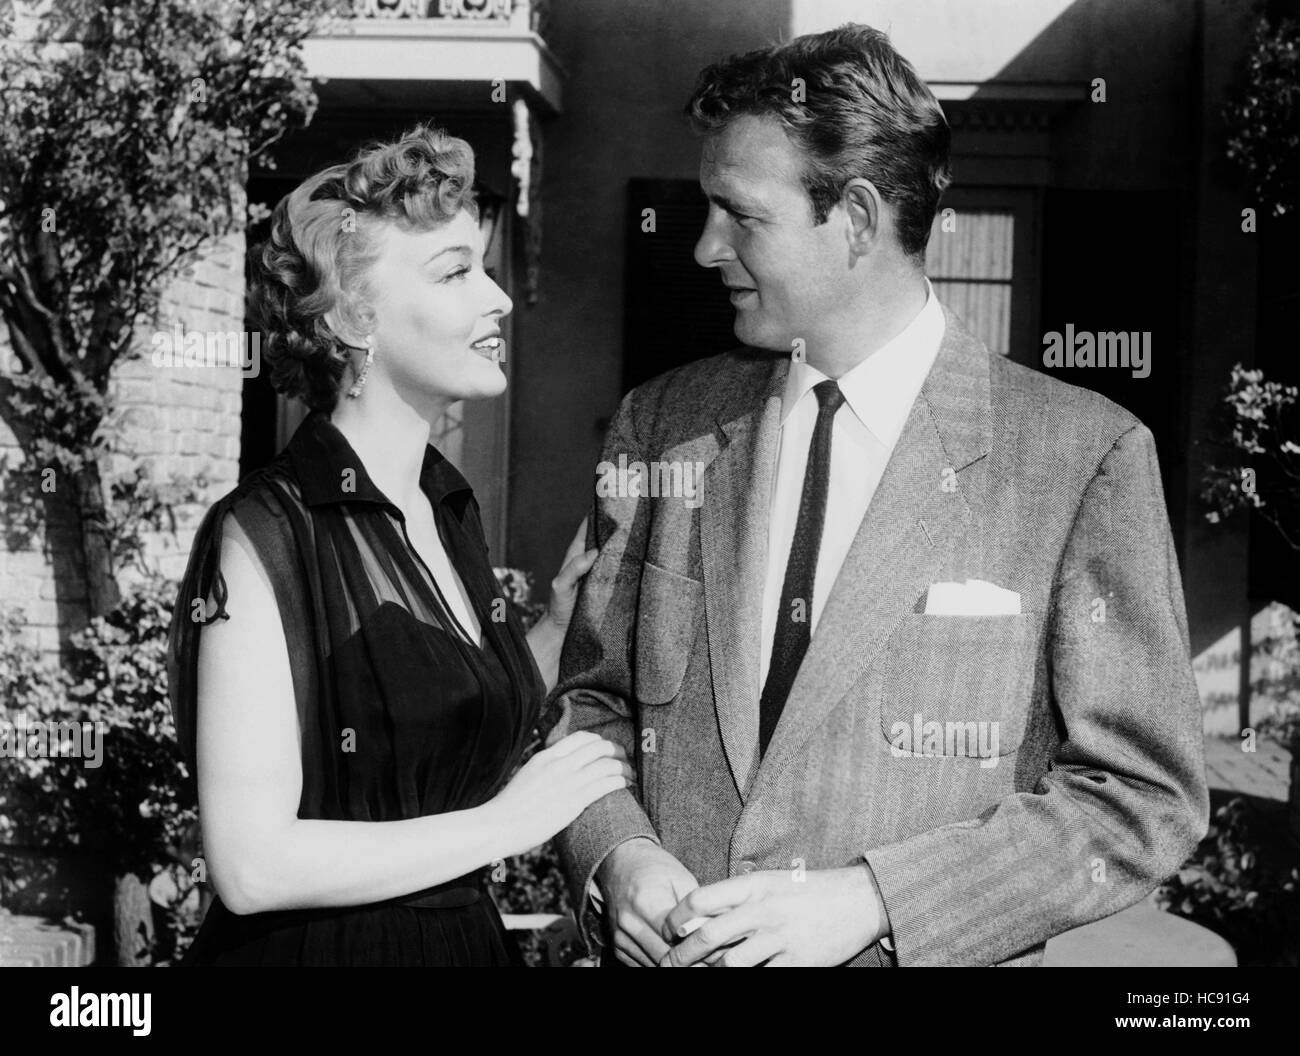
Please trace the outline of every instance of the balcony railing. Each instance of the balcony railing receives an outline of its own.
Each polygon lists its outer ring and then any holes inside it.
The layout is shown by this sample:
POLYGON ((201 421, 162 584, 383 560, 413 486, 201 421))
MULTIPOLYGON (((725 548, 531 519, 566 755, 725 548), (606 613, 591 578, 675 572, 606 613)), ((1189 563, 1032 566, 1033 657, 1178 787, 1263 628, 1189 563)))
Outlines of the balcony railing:
POLYGON ((523 29, 544 37, 549 5, 543 0, 354 0, 354 17, 362 19, 393 19, 463 21, 507 26, 517 30, 523 29))
POLYGON ((336 83, 333 91, 347 93, 349 83, 366 85, 357 105, 399 105, 406 97, 388 85, 429 85, 441 82, 507 84, 522 88, 530 106, 551 114, 561 111, 564 72, 545 42, 549 5, 545 0, 352 0, 352 17, 335 20, 305 41, 302 56, 311 76, 336 83))

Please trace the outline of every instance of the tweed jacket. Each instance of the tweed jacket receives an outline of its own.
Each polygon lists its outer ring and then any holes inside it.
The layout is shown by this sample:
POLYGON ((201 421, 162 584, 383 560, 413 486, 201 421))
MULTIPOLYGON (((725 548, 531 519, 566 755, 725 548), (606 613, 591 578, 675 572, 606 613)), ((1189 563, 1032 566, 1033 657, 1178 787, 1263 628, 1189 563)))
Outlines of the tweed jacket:
POLYGON ((1038 964, 1049 937, 1133 905, 1182 864, 1207 829, 1208 813, 1199 700, 1191 669, 1184 601, 1151 432, 1107 399, 993 355, 945 308, 946 334, 823 610, 767 752, 759 756, 759 639, 767 527, 788 359, 746 349, 689 364, 637 388, 624 399, 607 434, 603 462, 701 466, 700 491, 691 499, 641 487, 597 488, 589 542, 601 551, 582 588, 550 702, 548 741, 583 728, 618 741, 635 761, 637 785, 594 802, 557 840, 591 945, 603 942, 586 886, 609 851, 634 835, 657 840, 704 884, 752 870, 815 870, 869 862, 885 903, 893 935, 853 958, 851 966, 1038 964), (973 579, 1019 594, 1019 611, 975 616, 926 613, 931 587, 973 579))

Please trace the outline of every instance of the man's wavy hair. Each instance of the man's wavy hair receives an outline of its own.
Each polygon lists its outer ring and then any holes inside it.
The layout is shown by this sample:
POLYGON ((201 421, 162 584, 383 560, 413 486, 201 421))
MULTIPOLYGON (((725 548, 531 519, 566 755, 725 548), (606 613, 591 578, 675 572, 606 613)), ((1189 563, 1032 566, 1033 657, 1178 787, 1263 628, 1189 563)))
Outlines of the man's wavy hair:
POLYGON ((868 26, 850 23, 830 31, 798 37, 788 43, 733 56, 703 69, 685 111, 696 133, 714 135, 740 115, 770 115, 778 119, 791 140, 806 156, 803 183, 811 201, 815 224, 824 223, 848 181, 857 177, 868 179, 896 212, 899 240, 905 253, 922 262, 940 197, 950 182, 950 128, 936 98, 908 61, 896 52, 885 34, 868 26), (796 79, 802 79, 803 99, 798 99, 796 79))
POLYGON ((272 215, 270 237, 252 253, 251 312, 263 337, 263 351, 273 389, 286 395, 300 397, 313 409, 330 410, 336 405, 350 347, 332 331, 324 316, 333 309, 342 321, 365 333, 373 326, 368 270, 379 255, 378 233, 385 223, 407 230, 426 231, 448 222, 463 208, 478 218, 474 195, 474 153, 467 143, 431 125, 418 125, 393 142, 371 144, 361 149, 348 163, 332 166, 310 177, 278 203, 272 215))

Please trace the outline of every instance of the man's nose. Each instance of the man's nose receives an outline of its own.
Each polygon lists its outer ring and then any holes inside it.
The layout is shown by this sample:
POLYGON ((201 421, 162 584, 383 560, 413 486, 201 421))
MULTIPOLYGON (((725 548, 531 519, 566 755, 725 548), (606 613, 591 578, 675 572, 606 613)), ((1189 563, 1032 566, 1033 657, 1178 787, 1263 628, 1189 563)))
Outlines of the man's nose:
POLYGON ((716 221, 715 210, 711 208, 709 217, 694 250, 694 260, 702 267, 716 267, 727 261, 734 259, 734 253, 723 236, 720 225, 716 221))

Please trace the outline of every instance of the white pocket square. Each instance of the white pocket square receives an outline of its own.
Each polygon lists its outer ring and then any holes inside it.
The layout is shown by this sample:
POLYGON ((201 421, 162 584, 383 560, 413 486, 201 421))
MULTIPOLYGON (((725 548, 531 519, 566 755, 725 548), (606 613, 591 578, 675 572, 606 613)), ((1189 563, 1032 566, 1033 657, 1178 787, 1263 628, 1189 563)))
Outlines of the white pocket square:
POLYGON ((949 616, 977 616, 1014 615, 1020 613, 1020 593, 999 587, 991 582, 968 578, 964 583, 952 582, 941 582, 933 584, 928 588, 924 612, 928 615, 949 616))

